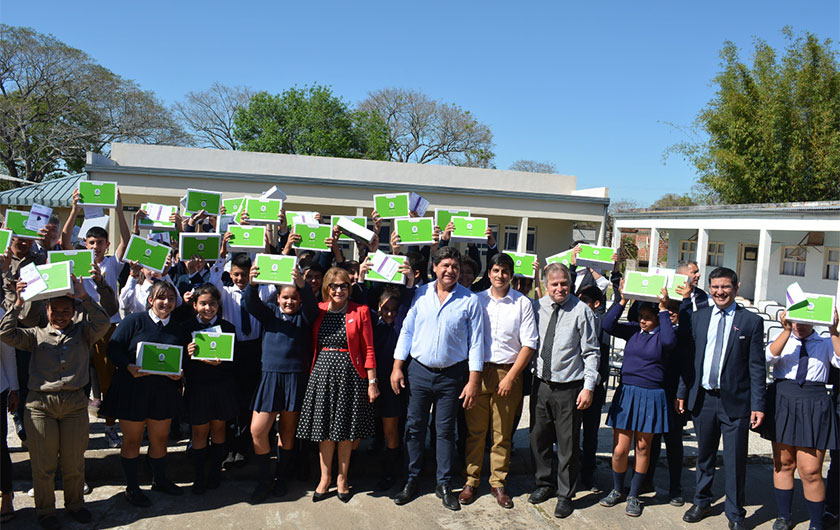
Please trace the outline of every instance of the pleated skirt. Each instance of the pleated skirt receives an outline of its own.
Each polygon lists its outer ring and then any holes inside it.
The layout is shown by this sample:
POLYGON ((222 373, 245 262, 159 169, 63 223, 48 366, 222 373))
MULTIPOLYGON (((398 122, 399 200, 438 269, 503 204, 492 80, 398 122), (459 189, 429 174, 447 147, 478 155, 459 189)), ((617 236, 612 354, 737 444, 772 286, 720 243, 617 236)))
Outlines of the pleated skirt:
POLYGON ((617 429, 647 433, 661 433, 668 432, 670 426, 666 394, 664 389, 649 389, 631 385, 621 384, 616 391, 608 413, 607 425, 617 429))
POLYGON ((187 411, 187 415, 190 425, 203 425, 213 420, 227 421, 232 419, 238 415, 238 401, 235 381, 231 379, 225 379, 209 382, 188 380, 185 386, 184 398, 187 411))
POLYGON ((284 411, 295 412, 300 411, 302 406, 306 388, 305 380, 307 375, 300 373, 263 371, 260 382, 255 394, 253 408, 254 412, 280 412, 284 411))
POLYGON ((764 416, 772 421, 762 432, 763 436, 772 441, 798 447, 826 450, 840 449, 840 436, 837 416, 834 404, 823 383, 807 382, 802 386, 792 380, 783 379, 775 381, 768 390, 767 401, 774 409, 764 416))

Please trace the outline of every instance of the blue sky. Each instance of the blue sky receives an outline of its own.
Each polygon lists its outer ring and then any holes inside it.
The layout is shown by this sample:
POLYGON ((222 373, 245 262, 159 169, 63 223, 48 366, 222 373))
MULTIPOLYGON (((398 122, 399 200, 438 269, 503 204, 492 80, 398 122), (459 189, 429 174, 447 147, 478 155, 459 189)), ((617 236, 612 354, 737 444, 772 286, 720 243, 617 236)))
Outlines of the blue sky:
POLYGON ((46 1, 28 2, 0 0, 0 22, 31 27, 83 50, 107 68, 153 91, 169 105, 189 91, 207 89, 214 81, 278 93, 291 86, 318 83, 331 85, 334 93, 355 104, 371 90, 393 86, 418 89, 437 99, 459 104, 493 129, 497 167, 505 168, 519 158, 554 162, 562 173, 578 176, 578 188, 608 186, 613 200, 631 199, 647 206, 664 193, 688 193, 696 177, 693 168, 678 158, 662 159, 665 148, 685 138, 666 122, 687 126, 715 92, 710 82, 719 68, 718 52, 726 39, 734 42, 749 59, 754 35, 780 49, 785 43, 780 29, 789 24, 798 32, 811 31, 823 39, 840 40, 840 2, 836 0, 779 1, 773 0, 598 2, 439 2, 334 2, 159 1, 127 2, 46 1))

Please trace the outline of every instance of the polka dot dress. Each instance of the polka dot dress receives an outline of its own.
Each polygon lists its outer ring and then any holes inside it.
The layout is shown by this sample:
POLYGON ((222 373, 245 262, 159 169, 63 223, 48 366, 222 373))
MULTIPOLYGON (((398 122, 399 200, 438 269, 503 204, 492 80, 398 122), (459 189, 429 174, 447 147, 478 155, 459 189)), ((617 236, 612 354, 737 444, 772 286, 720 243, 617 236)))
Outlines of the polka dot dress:
POLYGON ((360 377, 352 363, 348 351, 328 350, 324 348, 347 349, 347 339, 344 313, 327 312, 318 331, 318 345, 319 351, 307 387, 296 437, 317 442, 328 440, 339 442, 374 436, 374 420, 373 407, 368 398, 368 381, 360 377))

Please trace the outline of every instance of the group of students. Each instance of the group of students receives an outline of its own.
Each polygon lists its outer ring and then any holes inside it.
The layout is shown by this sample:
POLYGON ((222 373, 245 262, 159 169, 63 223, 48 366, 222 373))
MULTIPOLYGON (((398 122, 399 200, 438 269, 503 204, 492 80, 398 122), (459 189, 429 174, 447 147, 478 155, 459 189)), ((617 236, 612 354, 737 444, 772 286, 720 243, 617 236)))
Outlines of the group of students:
MULTIPOLYGON (((650 490, 661 438, 665 440, 670 474, 670 503, 682 506, 682 430, 690 413, 698 436, 697 486, 693 504, 683 520, 696 523, 708 514, 719 438, 723 434, 726 471, 726 513, 731 528, 742 528, 747 432, 758 428, 774 442, 774 482, 780 514, 773 529, 789 528, 794 468, 802 477, 812 528, 821 528, 826 492, 821 472, 826 450, 838 450, 837 406, 824 390, 831 367, 840 367, 840 339, 835 321, 830 338, 819 337, 810 326, 782 321, 786 330, 764 351, 762 323, 734 302, 738 284, 736 273, 720 267, 710 274, 711 297, 698 287, 700 272, 695 262, 679 264, 691 281, 678 290, 684 299, 627 304, 618 267, 608 275, 581 267, 534 263, 535 279, 515 277, 513 259, 498 251, 489 229, 484 274, 474 245, 464 257, 450 243, 451 226, 435 229, 436 245, 406 249, 395 232, 390 240, 394 253, 405 253, 403 286, 364 281, 371 264, 364 257, 380 243, 359 244, 360 262, 344 258, 336 230, 328 241, 330 252, 299 252, 293 285, 256 285, 252 255, 227 252, 228 233, 222 239, 221 259, 213 263, 173 253, 163 274, 120 261, 131 233, 117 201, 120 242, 113 256, 107 256, 108 233, 93 227, 81 242, 95 253, 90 279, 74 280, 74 295, 24 303, 19 272, 27 263, 44 263, 46 251, 72 248, 71 233, 81 209, 75 194, 73 209, 60 235, 54 218, 39 242, 15 237, 2 263, 4 299, 0 341, 17 351, 0 350, 3 408, 17 412, 31 457, 36 514, 42 528, 57 528, 54 476, 60 460, 67 513, 81 523, 92 519, 84 504, 84 451, 87 446, 89 396, 105 419, 108 444, 119 447, 128 503, 146 508, 152 504, 138 480, 140 447, 146 433, 153 491, 178 496, 183 490, 167 476, 165 460, 172 423, 185 420, 191 425, 192 494, 220 487, 222 466, 242 462, 252 454, 257 470, 251 503, 286 494, 286 479, 302 443, 317 445, 321 475, 311 500, 327 499, 337 459, 336 497, 346 503, 352 496, 348 475, 352 452, 380 428, 384 439, 383 473, 377 489, 388 490, 404 479, 393 501, 402 506, 417 496, 427 429, 432 425, 437 460, 436 493, 446 508, 457 510, 477 499, 485 444, 490 441, 490 492, 503 509, 514 505, 505 488, 513 435, 518 425, 525 395, 531 394, 530 436, 537 487, 528 499, 535 504, 556 496, 555 516, 569 516, 575 491, 595 487, 597 435, 609 374, 610 335, 626 340, 620 382, 609 409, 607 424, 613 428, 612 489, 599 503, 609 508, 626 499, 626 514, 642 515, 641 493, 650 490), (167 376, 143 373, 135 357, 140 342, 183 346, 183 374, 167 376), (194 358, 193 332, 211 330, 235 334, 234 362, 194 358), (776 379, 765 401, 765 354, 776 379), (466 480, 458 496, 451 490, 459 461, 466 480), (277 424, 276 466, 271 466, 270 430, 277 424), (624 489, 631 447, 636 455, 629 490, 624 489), (608 311, 605 292, 611 284, 616 298, 608 311), (629 304, 628 322, 619 321, 629 304)), ((292 254, 299 236, 289 231, 282 211, 275 239, 267 235, 265 252, 292 254)), ((13 518, 10 459, 4 440, 2 459, 3 522, 13 518)), ((214 231, 215 218, 202 213, 172 219, 182 231, 214 231)), ((145 212, 135 215, 134 233, 145 212)), ((382 222, 374 211, 375 233, 382 222)))

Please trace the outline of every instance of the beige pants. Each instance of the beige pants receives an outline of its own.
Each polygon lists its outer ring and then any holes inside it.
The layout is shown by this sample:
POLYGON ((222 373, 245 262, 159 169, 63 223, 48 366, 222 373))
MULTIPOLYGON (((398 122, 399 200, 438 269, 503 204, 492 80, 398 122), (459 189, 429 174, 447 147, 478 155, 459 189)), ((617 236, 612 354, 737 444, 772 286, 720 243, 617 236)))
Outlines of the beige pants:
POLYGON ((503 487, 509 470, 512 428, 517 409, 522 399, 522 379, 521 375, 515 379, 510 392, 504 398, 497 393, 498 384, 508 373, 513 365, 505 365, 485 363, 481 378, 480 390, 472 408, 466 410, 465 415, 468 432, 466 444, 466 484, 473 487, 478 487, 484 454, 485 442, 488 430, 492 429, 492 444, 490 452, 490 486, 495 487, 503 487))
POLYGON ((86 397, 82 389, 70 391, 51 392, 29 391, 26 404, 25 425, 31 462, 36 512, 39 517, 55 514, 55 473, 60 456, 63 481, 65 508, 72 511, 82 508, 84 503, 83 495, 85 463, 84 454, 88 444, 89 426, 86 397))

